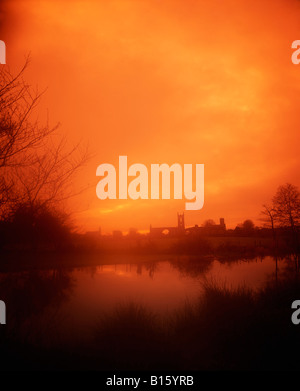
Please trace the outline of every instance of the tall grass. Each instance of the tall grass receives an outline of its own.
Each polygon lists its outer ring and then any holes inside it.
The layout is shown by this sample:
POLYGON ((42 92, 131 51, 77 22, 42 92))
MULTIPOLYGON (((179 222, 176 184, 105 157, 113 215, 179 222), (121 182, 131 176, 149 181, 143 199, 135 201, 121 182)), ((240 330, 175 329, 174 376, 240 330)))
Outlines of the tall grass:
POLYGON ((2 350, 2 361, 12 346, 14 351, 10 355, 10 362, 5 364, 12 369, 41 369, 151 370, 251 370, 255 369, 272 370, 300 370, 300 327, 291 323, 291 303, 300 297, 300 285, 298 276, 294 273, 293 278, 270 282, 262 289, 256 292, 243 287, 233 290, 225 285, 221 287, 213 282, 206 282, 203 287, 203 292, 196 303, 186 303, 183 307, 171 314, 160 316, 142 305, 131 303, 119 305, 111 312, 97 318, 92 333, 93 337, 89 344, 80 340, 80 335, 75 345, 63 345, 55 348, 43 343, 39 347, 30 341, 21 341, 17 339, 12 344, 5 335, 0 336, 0 342, 6 349, 2 350))
POLYGON ((95 346, 101 346, 102 359, 109 357, 109 365, 113 368, 123 369, 127 368, 160 369, 190 369, 195 370, 238 369, 242 370, 253 369, 300 369, 300 358, 298 353, 300 348, 300 326, 293 325, 291 321, 291 303, 300 296, 300 285, 297 277, 286 281, 269 283, 265 288, 256 293, 244 287, 235 290, 205 282, 203 294, 196 304, 186 303, 184 307, 177 311, 167 318, 157 316, 145 309, 132 303, 104 319, 96 328, 95 346))

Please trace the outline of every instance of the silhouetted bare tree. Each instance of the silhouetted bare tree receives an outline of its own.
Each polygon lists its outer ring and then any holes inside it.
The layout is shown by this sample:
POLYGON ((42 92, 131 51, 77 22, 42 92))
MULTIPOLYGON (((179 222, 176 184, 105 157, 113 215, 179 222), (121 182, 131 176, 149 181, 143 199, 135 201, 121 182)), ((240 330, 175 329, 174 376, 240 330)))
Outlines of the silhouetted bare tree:
POLYGON ((34 110, 40 100, 41 95, 38 91, 34 91, 23 79, 24 72, 28 65, 28 59, 19 73, 14 77, 6 67, 1 67, 0 72, 0 205, 1 216, 7 216, 12 211, 18 209, 20 205, 28 204, 31 208, 36 207, 52 206, 72 195, 70 188, 71 178, 87 159, 87 151, 80 150, 78 145, 70 149, 66 146, 66 141, 55 133, 58 125, 50 128, 48 123, 44 126, 32 118, 34 110))
POLYGON ((272 233, 274 241, 276 240, 275 221, 276 216, 276 212, 273 206, 274 205, 269 205, 265 204, 263 205, 263 209, 261 212, 262 217, 261 220, 262 221, 264 222, 265 227, 270 228, 272 229, 272 233))
POLYGON ((14 77, 6 66, 0 68, 0 167, 5 167, 26 164, 30 152, 35 148, 40 146, 47 136, 54 132, 57 126, 51 129, 47 124, 43 128, 38 122, 38 120, 32 121, 32 113, 40 100, 41 94, 37 91, 33 91, 31 87, 23 81, 23 74, 28 65, 28 58, 21 71, 14 77))
POLYGON ((87 158, 86 152, 79 153, 78 146, 71 149, 67 149, 65 140, 61 139, 57 145, 50 143, 46 146, 33 152, 31 164, 25 166, 21 165, 14 169, 14 176, 17 180, 13 189, 17 194, 12 195, 15 200, 19 193, 19 200, 16 204, 21 203, 25 203, 33 207, 36 203, 40 207, 55 207, 61 202, 71 197, 74 193, 71 179, 76 171, 80 168, 87 158))
POLYGON ((300 194, 298 188, 291 184, 287 183, 287 184, 279 186, 272 200, 272 205, 263 205, 263 209, 261 212, 262 216, 263 216, 261 220, 264 221, 266 226, 272 229, 273 237, 277 247, 277 239, 278 237, 276 228, 282 227, 286 229, 283 231, 279 231, 283 239, 284 237, 288 248, 294 251, 299 251, 299 232, 298 234, 300 219, 300 194))
POLYGON ((273 199, 273 208, 275 212, 275 218, 280 226, 289 227, 294 232, 299 225, 300 219, 300 195, 299 191, 297 187, 288 183, 279 187, 273 199))

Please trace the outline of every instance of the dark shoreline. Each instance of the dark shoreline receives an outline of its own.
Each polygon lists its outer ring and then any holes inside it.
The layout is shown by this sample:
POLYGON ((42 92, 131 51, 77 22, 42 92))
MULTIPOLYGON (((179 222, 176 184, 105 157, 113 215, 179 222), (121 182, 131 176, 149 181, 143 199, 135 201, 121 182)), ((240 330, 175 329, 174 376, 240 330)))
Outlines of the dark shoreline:
POLYGON ((0 252, 0 273, 16 272, 30 270, 38 270, 58 268, 70 268, 94 266, 121 264, 153 263, 165 260, 173 261, 184 260, 202 263, 203 262, 211 262, 215 260, 222 262, 233 262, 241 260, 252 260, 256 258, 263 258, 267 256, 272 256, 281 259, 293 255, 292 253, 283 252, 279 253, 274 251, 257 251, 236 251, 231 254, 218 252, 206 254, 198 254, 185 252, 175 253, 170 251, 166 251, 157 253, 148 253, 136 251, 107 251, 91 250, 87 251, 85 250, 45 251, 41 250, 37 251, 4 251, 0 252))

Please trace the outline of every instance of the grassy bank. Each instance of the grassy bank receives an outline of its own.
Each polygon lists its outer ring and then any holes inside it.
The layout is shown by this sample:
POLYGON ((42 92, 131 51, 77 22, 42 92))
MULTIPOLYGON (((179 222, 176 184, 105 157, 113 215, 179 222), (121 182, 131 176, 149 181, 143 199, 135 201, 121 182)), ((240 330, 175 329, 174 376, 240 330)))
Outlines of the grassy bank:
POLYGON ((183 308, 167 316, 160 316, 135 303, 119 306, 109 314, 99 316, 95 315, 95 323, 92 330, 86 330, 93 336, 88 342, 80 335, 75 343, 69 344, 53 337, 53 342, 38 323, 27 324, 27 329, 32 332, 19 334, 17 325, 13 330, 6 326, 6 334, 1 334, 2 368, 11 369, 119 369, 145 370, 162 369, 187 370, 245 370, 249 369, 280 370, 300 370, 300 325, 294 325, 291 321, 292 310, 291 303, 300 297, 300 283, 298 274, 294 273, 284 280, 270 282, 265 288, 255 293, 243 288, 232 291, 226 287, 219 288, 211 284, 205 284, 203 296, 193 305, 187 303, 183 308))

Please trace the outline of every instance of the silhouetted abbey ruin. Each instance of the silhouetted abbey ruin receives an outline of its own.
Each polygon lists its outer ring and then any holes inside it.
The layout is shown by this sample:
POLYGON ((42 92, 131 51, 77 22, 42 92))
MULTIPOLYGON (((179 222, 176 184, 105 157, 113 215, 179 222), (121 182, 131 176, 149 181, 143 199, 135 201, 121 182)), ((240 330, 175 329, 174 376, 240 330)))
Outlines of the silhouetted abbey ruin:
POLYGON ((222 234, 226 232, 226 227, 224 218, 220 218, 220 224, 214 224, 202 226, 194 225, 196 226, 185 228, 184 212, 183 214, 177 213, 177 220, 178 222, 177 227, 171 227, 167 226, 159 227, 153 227, 150 224, 150 230, 149 235, 153 238, 159 238, 168 236, 171 237, 175 237, 189 235, 209 235, 222 234))

